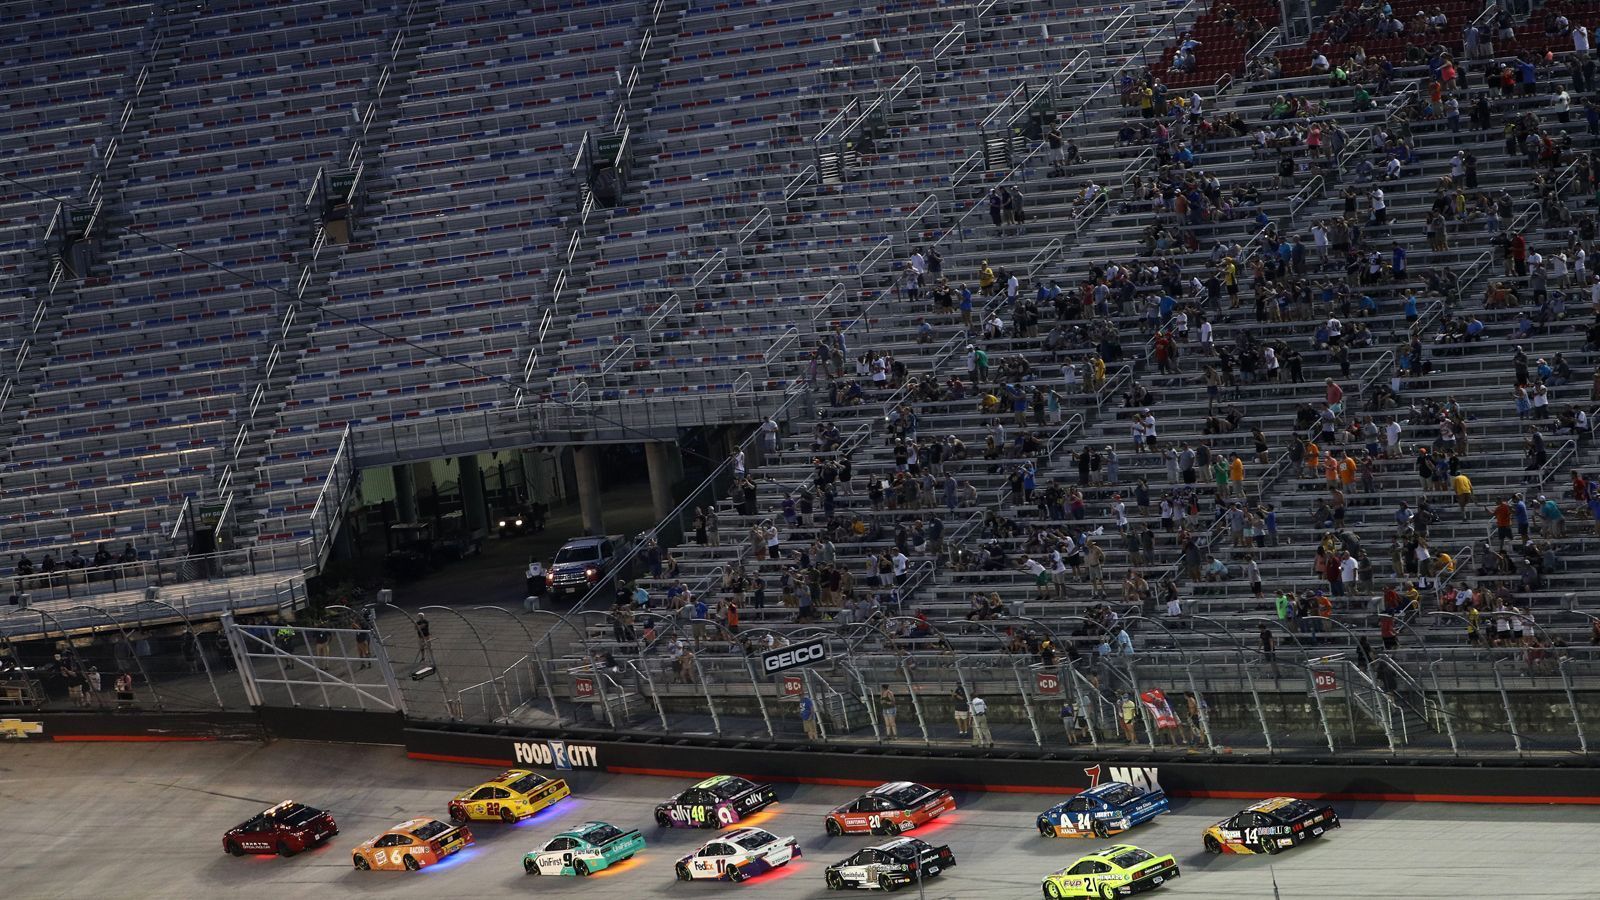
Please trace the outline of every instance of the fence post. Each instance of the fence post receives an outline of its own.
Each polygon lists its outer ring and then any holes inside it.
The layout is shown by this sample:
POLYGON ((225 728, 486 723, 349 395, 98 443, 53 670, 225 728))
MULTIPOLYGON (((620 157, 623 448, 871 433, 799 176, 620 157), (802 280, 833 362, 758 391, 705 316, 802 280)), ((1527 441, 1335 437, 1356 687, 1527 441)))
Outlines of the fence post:
POLYGON ((1520 758, 1523 754, 1522 739, 1512 709, 1502 675, 1500 671, 1500 665, 1507 660, 1503 658, 1495 660, 1492 666, 1494 676, 1506 716, 1506 721, 1512 735, 1515 749, 1520 758))
POLYGON ((1558 663, 1558 669, 1568 701, 1580 747, 1580 752, 1587 755, 1588 751, 1586 737, 1578 710, 1570 677, 1566 670, 1566 666, 1571 658, 1562 658, 1558 663))
POLYGON ((1439 717, 1443 722, 1453 755, 1458 756, 1460 755, 1453 724, 1453 717, 1449 712, 1445 704, 1445 698, 1440 687, 1436 668, 1442 660, 1432 660, 1429 665, 1429 672, 1439 709, 1439 717))
POLYGON ((1098 729, 1095 724, 1097 709, 1093 706, 1085 707, 1078 680, 1083 676, 1069 663, 1064 663, 1062 667, 1067 673, 1072 692, 1074 707, 1078 714, 1082 716, 1089 730, 1091 745, 1098 750, 1100 746, 1098 735, 1098 729))
POLYGON ((1193 672, 1193 666, 1186 665, 1186 674, 1190 689, 1196 698, 1199 724, 1208 749, 1211 753, 1216 753, 1219 749, 1213 738, 1210 726, 1205 697, 1200 691, 1195 682, 1193 672))
MULTIPOLYGON (((765 700, 762 694, 761 686, 757 681, 749 655, 740 653, 742 659, 753 689, 769 739, 776 736, 765 700)), ((663 715, 663 727, 666 727, 663 715)))
MULTIPOLYGON (((460 619, 477 641, 484 656, 490 687, 495 699, 502 720, 507 719, 508 715, 501 689, 500 681, 496 674, 492 659, 480 633, 467 617, 453 608, 434 605, 419 608, 419 612, 425 613, 430 610, 438 610, 450 613, 460 619)), ((596 683, 599 684, 600 679, 596 678, 596 683)), ((458 694, 457 703, 461 702, 458 694)))
POLYGON ((1140 713, 1140 719, 1144 722, 1147 734, 1147 742, 1152 750, 1156 750, 1156 731, 1148 710, 1142 699, 1142 692, 1131 657, 1124 657, 1123 660, 1128 679, 1134 695, 1132 699, 1140 713))
POLYGON ((1012 664, 1013 672, 1019 688, 1019 695, 1022 701, 1034 738, 1036 746, 1043 747, 1042 737, 1034 708, 1033 700, 1020 673, 1017 660, 1013 660, 1012 664))
POLYGON ((1267 753, 1270 757, 1275 751, 1263 705, 1248 662, 1241 660, 1241 666, 1257 717, 1262 732, 1267 753))
MULTIPOLYGON (((826 708, 827 696, 826 692, 822 692, 823 704, 819 709, 816 702, 811 682, 813 678, 820 680, 827 687, 826 681, 808 668, 802 670, 803 679, 807 692, 807 696, 812 696, 814 718, 817 724, 819 735, 825 743, 828 739, 826 720, 826 708)), ((841 693, 841 716, 848 716, 843 707, 843 696, 841 693)))

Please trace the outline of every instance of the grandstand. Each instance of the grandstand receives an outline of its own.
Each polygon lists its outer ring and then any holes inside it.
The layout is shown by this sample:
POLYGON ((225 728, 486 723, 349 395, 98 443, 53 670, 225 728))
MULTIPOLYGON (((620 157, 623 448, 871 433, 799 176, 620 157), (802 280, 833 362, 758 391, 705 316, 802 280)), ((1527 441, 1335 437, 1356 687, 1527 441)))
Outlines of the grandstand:
MULTIPOLYGON (((1551 4, 1510 25, 1519 37, 1467 53, 1463 28, 1499 33, 1509 14, 1484 6, 1395 4, 1401 35, 1353 3, 1297 41, 1270 4, 1157 0, 1132 4, 737 2, 389 2, 219 0, 194 4, 4 5, 9 66, 0 129, 8 152, 0 307, 0 557, 84 561, 89 574, 15 583, 62 616, 89 591, 128 605, 169 584, 197 609, 292 608, 331 551, 359 470, 539 445, 574 449, 586 522, 598 524, 592 440, 661 445, 781 419, 779 448, 748 439, 751 495, 715 476, 660 527, 678 572, 640 580, 660 616, 685 587, 720 619, 761 580, 770 603, 738 611, 744 630, 793 637, 828 621, 857 647, 980 650, 1069 634, 1091 654, 1116 617, 1138 643, 1186 653, 1255 644, 1264 625, 1295 642, 1337 629, 1339 647, 1389 643, 1402 675, 1421 684, 1434 660, 1471 660, 1462 619, 1477 608, 1484 633, 1515 628, 1530 657, 1587 642, 1593 618, 1589 485, 1573 482, 1593 461, 1595 333, 1579 306, 1596 277, 1576 259, 1594 240, 1592 141, 1570 27, 1600 21, 1588 3, 1551 4), (1528 53, 1537 89, 1487 93, 1483 73, 1528 53), (1040 580, 1023 559, 1047 562, 1058 545, 1101 572, 1040 580), (1494 507, 1521 494, 1532 526, 1502 543, 1494 507), (795 596, 832 578, 855 588, 815 611, 795 596), (697 543, 693 507, 715 503, 720 542, 697 543), (966 317, 937 297, 938 275, 975 295, 966 317), (1319 53, 1352 74, 1345 84, 1308 68, 1319 53), (1315 465, 1339 448, 1352 459, 1347 474, 1315 465), (1357 559, 1347 586, 1338 573, 1339 550, 1357 559), (1419 450, 1444 468, 1419 480, 1419 450), (1541 496, 1570 521, 1550 524, 1541 496)), ((598 626, 589 637, 626 655, 637 646, 598 626)), ((609 607, 616 585, 602 584, 588 604, 609 607)))

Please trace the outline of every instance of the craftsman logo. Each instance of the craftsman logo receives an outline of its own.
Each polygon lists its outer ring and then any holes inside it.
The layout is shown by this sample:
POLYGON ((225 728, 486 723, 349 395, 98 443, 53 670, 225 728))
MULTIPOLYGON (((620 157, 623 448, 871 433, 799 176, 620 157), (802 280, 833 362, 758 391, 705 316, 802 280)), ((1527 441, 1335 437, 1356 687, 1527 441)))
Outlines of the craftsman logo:
POLYGON ((762 670, 765 675, 773 675, 786 670, 810 665, 826 659, 828 655, 825 639, 820 638, 770 651, 763 652, 761 660, 762 670))
POLYGON ((573 744, 560 740, 552 740, 545 742, 513 742, 514 757, 517 764, 545 766, 566 770, 577 768, 598 768, 598 749, 592 745, 573 744))
POLYGON ((1158 781, 1158 767, 1130 767, 1112 766, 1104 767, 1096 765, 1087 767, 1083 770, 1089 781, 1089 787, 1093 788, 1101 784, 1101 775, 1103 770, 1108 772, 1108 782, 1121 782, 1126 783, 1146 793, 1164 790, 1158 781))
POLYGON ((8 719, 0 719, 0 737, 11 739, 24 739, 32 735, 42 735, 44 731, 42 722, 6 718, 8 719))

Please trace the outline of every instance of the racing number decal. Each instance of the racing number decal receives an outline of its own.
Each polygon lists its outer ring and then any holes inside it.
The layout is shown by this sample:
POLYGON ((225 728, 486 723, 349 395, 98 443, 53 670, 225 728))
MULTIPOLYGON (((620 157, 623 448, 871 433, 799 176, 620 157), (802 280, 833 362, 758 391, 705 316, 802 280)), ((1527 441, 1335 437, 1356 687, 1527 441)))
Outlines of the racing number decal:
POLYGON ((1243 838, 1244 842, 1248 844, 1254 844, 1259 843, 1259 834, 1258 829, 1254 828, 1244 829, 1243 838))
POLYGON ((870 815, 868 818, 868 828, 876 829, 881 826, 882 822, 881 816, 877 815, 870 815))
POLYGON ((574 859, 574 854, 568 852, 563 854, 562 861, 563 866, 568 868, 572 867, 574 859))
POLYGON ((488 802, 485 806, 485 814, 489 816, 495 816, 499 815, 501 806, 500 802, 488 802))

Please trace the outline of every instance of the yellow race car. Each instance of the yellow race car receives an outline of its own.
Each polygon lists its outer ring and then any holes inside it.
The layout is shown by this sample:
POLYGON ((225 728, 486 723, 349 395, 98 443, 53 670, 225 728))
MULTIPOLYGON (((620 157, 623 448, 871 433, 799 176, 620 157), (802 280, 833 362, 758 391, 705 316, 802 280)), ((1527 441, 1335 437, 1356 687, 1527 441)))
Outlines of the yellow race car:
POLYGON ((1132 845, 1121 844, 1112 846, 1080 858, 1076 863, 1045 876, 1042 885, 1042 894, 1048 900, 1060 900, 1064 898, 1097 898, 1101 900, 1111 900, 1158 888, 1181 875, 1172 855, 1157 856, 1132 845))
POLYGON ((570 795, 569 785, 562 779, 552 779, 531 771, 514 769, 505 772, 493 779, 460 794, 448 803, 448 814, 452 820, 460 822, 498 819, 509 824, 542 811, 570 795))

